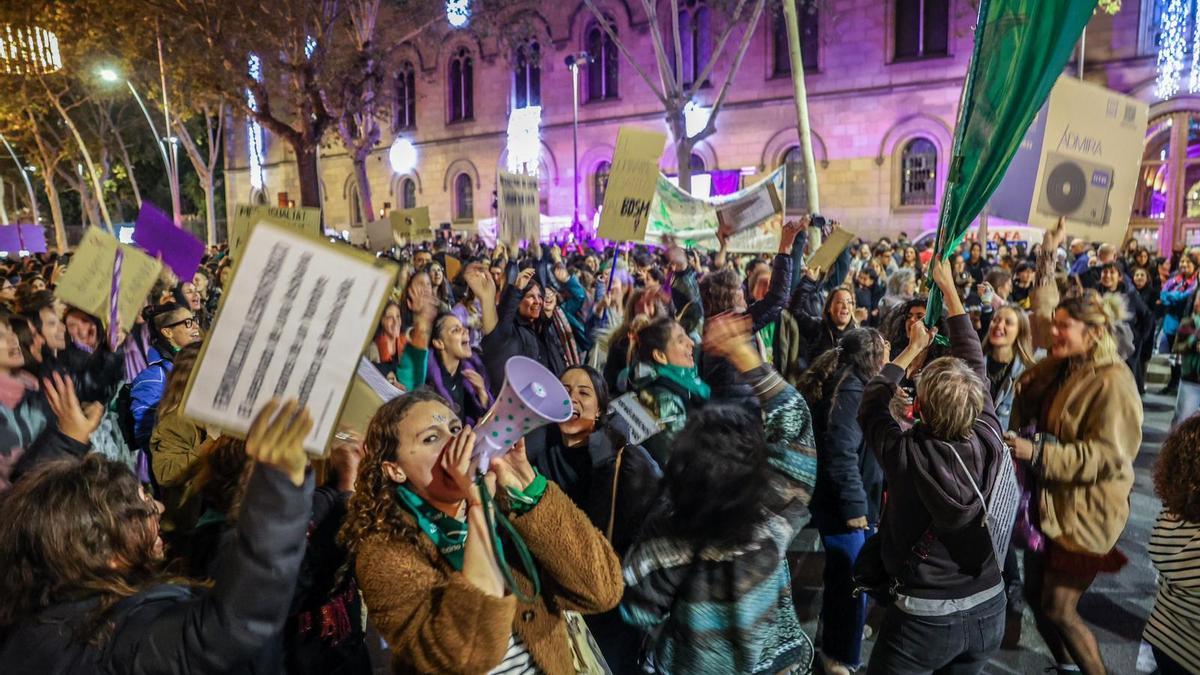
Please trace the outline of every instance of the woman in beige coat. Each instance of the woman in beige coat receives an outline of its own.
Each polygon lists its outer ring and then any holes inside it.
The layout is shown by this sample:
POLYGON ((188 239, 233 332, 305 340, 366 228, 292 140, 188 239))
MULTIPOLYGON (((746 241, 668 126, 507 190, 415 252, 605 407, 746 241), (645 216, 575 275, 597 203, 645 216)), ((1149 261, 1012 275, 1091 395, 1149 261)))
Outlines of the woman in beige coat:
POLYGON ((1059 302, 1053 276, 1053 256, 1065 233, 1061 224, 1058 229, 1047 233, 1039 262, 1038 285, 1034 293, 1032 322, 1048 340, 1049 356, 1025 372, 1018 382, 1011 427, 1007 440, 1017 458, 1030 461, 1037 477, 1039 525, 1048 542, 1044 551, 1027 555, 1025 589, 1040 632, 1061 667, 1075 663, 1085 674, 1105 673, 1095 638, 1076 610, 1079 601, 1100 572, 1117 572, 1127 560, 1115 547, 1129 517, 1129 498, 1134 478, 1133 462, 1140 446, 1143 411, 1132 373, 1117 353, 1115 331, 1126 313, 1118 296, 1104 297, 1092 291, 1059 302))

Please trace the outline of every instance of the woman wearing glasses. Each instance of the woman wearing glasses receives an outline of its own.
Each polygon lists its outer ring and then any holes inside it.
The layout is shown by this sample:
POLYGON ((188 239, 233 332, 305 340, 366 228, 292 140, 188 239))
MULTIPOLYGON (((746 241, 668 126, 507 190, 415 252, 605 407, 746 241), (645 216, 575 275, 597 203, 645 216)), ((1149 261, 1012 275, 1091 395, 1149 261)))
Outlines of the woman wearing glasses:
POLYGON ((156 409, 164 393, 168 377, 173 368, 175 354, 189 345, 200 341, 202 337, 201 327, 191 310, 179 304, 162 305, 151 317, 152 333, 147 367, 137 377, 132 384, 131 393, 135 443, 139 450, 147 449, 156 418, 156 409))

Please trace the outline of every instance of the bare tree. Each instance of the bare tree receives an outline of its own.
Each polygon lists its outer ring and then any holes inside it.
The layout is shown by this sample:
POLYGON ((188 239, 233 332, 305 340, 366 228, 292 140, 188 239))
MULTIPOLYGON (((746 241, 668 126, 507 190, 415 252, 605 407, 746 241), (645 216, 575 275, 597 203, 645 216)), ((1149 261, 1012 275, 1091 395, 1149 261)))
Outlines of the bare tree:
POLYGON ((641 0, 642 9, 646 14, 658 72, 657 84, 639 64, 594 0, 584 0, 587 6, 624 58, 660 101, 675 145, 679 186, 690 191, 691 175, 690 158, 695 145, 715 133, 717 118, 748 49, 752 37, 764 12, 767 0, 731 0, 721 3, 713 2, 710 11, 724 11, 724 23, 707 60, 690 82, 685 82, 683 39, 680 26, 680 0, 669 0, 670 26, 665 30, 653 0, 641 0), (689 135, 684 110, 713 72, 718 62, 727 65, 722 82, 712 103, 707 122, 703 128, 689 135), (731 56, 727 52, 730 39, 738 28, 743 31, 731 56), (670 55, 667 49, 668 39, 672 47, 670 55))
POLYGON ((203 149, 197 144, 184 120, 178 116, 174 119, 174 130, 195 170, 205 192, 206 237, 209 245, 216 244, 215 179, 222 148, 223 126, 228 111, 223 102, 201 104, 198 115, 203 125, 203 149))

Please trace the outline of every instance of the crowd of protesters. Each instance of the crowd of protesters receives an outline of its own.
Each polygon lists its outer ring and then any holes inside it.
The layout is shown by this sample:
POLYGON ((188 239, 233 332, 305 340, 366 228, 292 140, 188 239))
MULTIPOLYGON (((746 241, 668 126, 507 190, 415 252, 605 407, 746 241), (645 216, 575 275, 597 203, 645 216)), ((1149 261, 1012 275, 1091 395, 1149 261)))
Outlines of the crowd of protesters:
POLYGON ((593 645, 612 673, 980 672, 1002 644, 1013 617, 1028 607, 1059 672, 1106 673, 1095 637, 1076 609, 1098 575, 1116 573, 1128 560, 1116 546, 1128 518, 1149 360, 1166 354, 1176 415, 1154 479, 1164 506, 1149 547, 1161 581, 1146 635, 1163 673, 1200 672, 1200 583, 1194 573, 1200 549, 1200 465, 1195 461, 1200 401, 1200 251, 1179 250, 1166 259, 1132 241, 1124 249, 1067 239, 1061 226, 1038 243, 967 242, 941 259, 904 237, 855 242, 826 270, 806 265, 821 230, 807 218, 785 224, 778 250, 752 255, 666 245, 556 244, 486 247, 477 236, 390 250, 400 275, 364 354, 403 394, 377 410, 363 436, 339 433, 328 459, 312 467, 301 446, 313 420, 295 401, 270 402, 242 441, 187 419, 182 410, 187 383, 233 266, 223 248, 211 250, 193 280, 161 279, 130 332, 111 337, 104 321, 55 298, 54 288, 71 255, 41 255, 0 263, 0 666, 6 672, 369 673, 382 643, 395 673, 595 673, 582 651, 593 645), (500 394, 510 357, 531 357, 561 381, 573 406, 571 419, 534 430, 474 480, 473 430, 500 394), (820 637, 806 634, 794 606, 789 548, 801 529, 812 526, 825 550, 820 637), (658 421, 655 433, 634 444, 611 401, 628 393, 658 421), (994 498, 1014 472, 1020 486, 1011 541, 995 542, 994 498), (494 538, 485 515, 494 498, 516 534, 494 538), (508 570, 515 539, 527 550, 537 575, 508 570), (867 660, 863 643, 870 606, 885 610, 867 660))

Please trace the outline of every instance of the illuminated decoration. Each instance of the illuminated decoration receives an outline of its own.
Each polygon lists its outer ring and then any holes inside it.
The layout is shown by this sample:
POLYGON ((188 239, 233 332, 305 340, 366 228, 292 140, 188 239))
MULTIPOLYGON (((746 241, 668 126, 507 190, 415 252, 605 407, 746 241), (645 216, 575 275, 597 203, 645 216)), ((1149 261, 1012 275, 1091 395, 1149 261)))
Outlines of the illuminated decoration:
POLYGON ((311 59, 312 55, 315 50, 317 43, 315 39, 311 36, 306 36, 305 41, 305 57, 311 59))
POLYGON ((470 0, 446 0, 445 7, 447 20, 451 27, 456 28, 460 28, 464 27, 469 23, 471 16, 471 9, 470 0))
POLYGON ((410 173, 415 169, 417 162, 417 152, 415 147, 411 141, 405 138, 397 137, 390 148, 388 157, 390 165, 394 173, 399 175, 410 173))
POLYGON ((56 34, 38 27, 22 27, 6 25, 0 31, 0 72, 13 75, 35 75, 56 72, 63 67, 56 34))
MULTIPOLYGON (((1189 93, 1197 93, 1200 89, 1200 25, 1193 27, 1193 38, 1191 67, 1189 79, 1189 93)), ((1193 5, 1193 22, 1200 21, 1200 0, 1194 0, 1193 5)))
POLYGON ((1155 92, 1159 99, 1167 99, 1177 94, 1180 89, 1180 79, 1183 68, 1187 39, 1189 4, 1188 0, 1171 0, 1162 15, 1161 28, 1161 42, 1157 57, 1157 78, 1155 92))
POLYGON ((512 173, 522 173, 537 176, 540 160, 541 145, 540 130, 542 108, 538 106, 530 106, 511 111, 507 131, 507 170, 512 173))
MULTIPOLYGON (((262 190, 265 184, 265 179, 263 167, 264 162, 263 147, 263 132, 259 123, 252 118, 248 123, 248 139, 250 182, 253 188, 262 190)), ((252 54, 249 59, 248 70, 249 75, 256 81, 262 81, 261 63, 259 57, 252 54)), ((256 100, 252 92, 248 89, 246 93, 248 108, 257 113, 258 109, 256 100)))
POLYGON ((706 127, 712 112, 711 108, 707 108, 699 106, 693 101, 689 101, 683 110, 685 122, 685 131, 688 138, 694 137, 703 131, 706 127))

